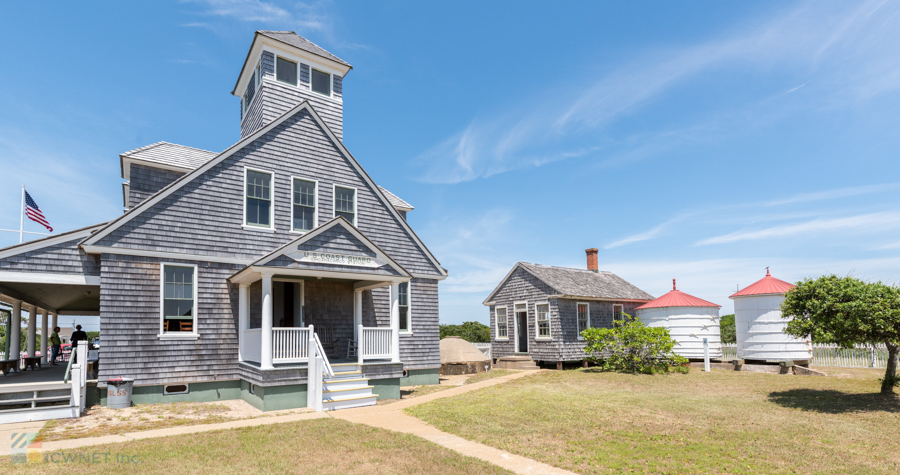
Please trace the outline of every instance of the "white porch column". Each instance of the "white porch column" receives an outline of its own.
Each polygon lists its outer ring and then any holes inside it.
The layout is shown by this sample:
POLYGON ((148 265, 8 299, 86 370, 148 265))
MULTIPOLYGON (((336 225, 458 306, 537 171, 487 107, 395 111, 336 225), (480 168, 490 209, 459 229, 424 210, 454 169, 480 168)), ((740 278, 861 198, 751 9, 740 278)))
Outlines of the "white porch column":
MULTIPOLYGON (((20 355, 21 311, 22 302, 19 300, 13 300, 13 304, 10 333, 9 337, 10 341, 10 355, 6 356, 9 359, 19 360, 20 355)), ((16 365, 16 370, 18 370, 18 365, 16 365)))
POLYGON ((392 331, 391 334, 392 339, 391 346, 392 355, 391 358, 392 362, 399 362, 399 297, 399 283, 392 283, 390 287, 391 291, 391 304, 390 323, 392 331))
POLYGON ((42 365, 47 364, 49 359, 48 356, 48 339, 49 335, 48 328, 48 310, 44 309, 42 313, 41 340, 40 338, 41 363, 42 365))
POLYGON ((35 341, 37 325, 37 318, 38 308, 35 306, 31 306, 29 312, 29 316, 26 345, 28 357, 35 357, 35 341))
POLYGON ((51 325, 51 329, 54 328, 56 328, 58 325, 58 314, 56 313, 51 313, 52 321, 51 325))
POLYGON ((273 298, 272 293, 272 274, 262 274, 262 304, 261 347, 261 369, 273 369, 272 358, 273 298))
POLYGON ((238 358, 239 362, 244 361, 243 354, 244 344, 244 331, 249 328, 249 284, 239 284, 239 311, 238 334, 239 351, 238 358))
POLYGON ((356 343, 358 348, 359 348, 360 341, 359 326, 362 325, 362 290, 354 290, 354 308, 353 319, 354 336, 353 338, 356 343))

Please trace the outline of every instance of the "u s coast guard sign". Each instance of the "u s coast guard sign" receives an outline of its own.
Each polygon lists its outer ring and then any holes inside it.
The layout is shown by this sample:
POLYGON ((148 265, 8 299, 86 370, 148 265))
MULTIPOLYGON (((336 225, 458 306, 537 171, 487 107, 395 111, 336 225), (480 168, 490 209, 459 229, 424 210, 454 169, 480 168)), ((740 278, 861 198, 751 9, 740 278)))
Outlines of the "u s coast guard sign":
POLYGON ((314 263, 319 263, 348 266, 375 268, 379 267, 385 264, 385 263, 375 258, 366 256, 355 256, 333 253, 329 253, 302 251, 296 251, 285 255, 299 262, 314 263))

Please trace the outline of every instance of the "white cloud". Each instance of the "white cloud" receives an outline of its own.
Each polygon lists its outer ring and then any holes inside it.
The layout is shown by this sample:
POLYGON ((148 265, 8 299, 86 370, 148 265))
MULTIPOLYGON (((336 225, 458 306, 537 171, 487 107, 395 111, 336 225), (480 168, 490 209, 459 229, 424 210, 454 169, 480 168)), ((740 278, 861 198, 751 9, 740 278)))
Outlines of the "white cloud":
POLYGON ((900 183, 890 183, 888 184, 868 185, 864 186, 843 188, 827 190, 819 192, 797 194, 784 199, 775 200, 764 203, 765 206, 773 206, 830 199, 876 193, 896 190, 900 188, 900 183))
MULTIPOLYGON (((900 87, 900 57, 891 52, 900 46, 900 31, 885 19, 897 16, 898 6, 875 1, 851 6, 835 4, 828 8, 810 4, 791 11, 777 11, 769 22, 759 25, 730 28, 737 34, 678 49, 662 50, 646 54, 581 89, 586 92, 574 97, 555 96, 528 99, 513 110, 490 117, 477 117, 459 133, 434 146, 414 160, 421 169, 418 178, 424 182, 459 183, 517 169, 541 166, 568 158, 603 152, 617 160, 656 154, 698 140, 720 140, 721 133, 714 124, 721 123, 721 115, 740 122, 732 130, 745 130, 772 122, 755 117, 761 114, 778 116, 779 111, 791 107, 771 98, 756 99, 765 105, 729 106, 738 109, 712 113, 713 117, 701 118, 695 127, 680 125, 681 130, 697 129, 695 136, 686 139, 674 131, 659 130, 643 133, 651 140, 628 143, 606 135, 610 125, 638 111, 692 78, 728 66, 736 72, 762 73, 774 70, 817 76, 814 108, 851 104, 900 87)), ((561 90, 578 90, 578 81, 570 81, 561 90)), ((794 93, 806 83, 789 91, 794 93)))
MULTIPOLYGON (((209 15, 234 18, 241 21, 271 23, 284 26, 289 29, 314 30, 324 31, 331 29, 326 15, 322 14, 319 5, 299 2, 291 4, 291 9, 283 8, 273 3, 260 0, 186 0, 192 3, 197 3, 206 5, 205 14, 209 15)), ((210 27, 205 23, 191 23, 184 26, 210 27)))
POLYGON ((853 230, 870 232, 876 229, 880 230, 900 227, 900 212, 880 212, 839 218, 825 219, 817 219, 801 223, 781 225, 758 230, 743 230, 698 241, 697 245, 721 244, 752 240, 759 240, 782 237, 800 234, 813 234, 829 231, 852 229, 853 230))

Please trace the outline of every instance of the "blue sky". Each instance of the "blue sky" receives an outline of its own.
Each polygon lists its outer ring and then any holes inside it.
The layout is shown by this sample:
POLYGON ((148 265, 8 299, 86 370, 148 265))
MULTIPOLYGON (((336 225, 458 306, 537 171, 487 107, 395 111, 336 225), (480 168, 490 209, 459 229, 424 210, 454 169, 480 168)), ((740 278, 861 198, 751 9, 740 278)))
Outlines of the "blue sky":
MULTIPOLYGON (((0 6, 0 37, 4 61, 0 71, 0 163, 7 186, 0 190, 0 228, 17 229, 20 185, 25 184, 58 232, 111 219, 122 212, 118 153, 160 140, 219 151, 238 140, 238 99, 229 95, 256 29, 294 30, 354 65, 344 83, 345 143, 377 182, 416 206, 408 220, 452 275, 441 286, 441 321, 488 320, 482 301, 516 261, 584 268, 584 248, 599 247, 601 268, 616 273, 654 295, 665 293, 677 277, 680 289, 732 309, 728 294, 761 278, 769 265, 774 275, 790 282, 828 272, 893 283, 900 281, 900 160, 900 4, 884 2, 478 2, 279 2, 233 1, 78 3, 3 2, 0 6)), ((0 246, 17 243, 17 235, 0 232, 0 246)), ((34 222, 26 230, 42 231, 34 222)))

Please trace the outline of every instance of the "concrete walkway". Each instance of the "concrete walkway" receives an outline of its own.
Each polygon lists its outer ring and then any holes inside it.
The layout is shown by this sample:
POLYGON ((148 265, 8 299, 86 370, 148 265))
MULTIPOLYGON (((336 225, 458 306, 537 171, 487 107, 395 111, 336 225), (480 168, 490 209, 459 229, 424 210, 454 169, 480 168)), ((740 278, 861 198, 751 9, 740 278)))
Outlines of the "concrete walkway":
POLYGON ((545 474, 561 474, 574 475, 573 472, 561 469, 527 458, 441 431, 418 419, 404 413, 403 409, 435 400, 458 395, 534 374, 540 371, 525 371, 472 384, 469 384, 431 394, 389 404, 337 411, 330 413, 333 418, 414 435, 432 442, 466 456, 474 457, 522 475, 545 474))
MULTIPOLYGON (((459 395, 534 374, 540 371, 524 371, 472 384, 468 384, 427 395, 387 404, 330 412, 311 412, 231 421, 222 423, 175 427, 124 434, 45 442, 41 445, 44 452, 75 449, 82 447, 220 430, 293 422, 331 417, 352 422, 418 436, 461 454, 477 458, 519 474, 527 475, 542 474, 558 474, 575 475, 571 472, 444 432, 404 413, 403 409, 435 400, 459 395)), ((3 427, 0 436, 8 440, 11 432, 37 432, 44 423, 40 422, 3 427)), ((11 450, 8 444, 0 443, 0 456, 9 456, 11 450)))

